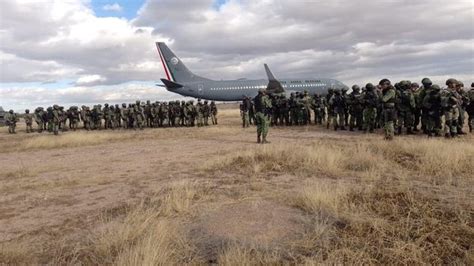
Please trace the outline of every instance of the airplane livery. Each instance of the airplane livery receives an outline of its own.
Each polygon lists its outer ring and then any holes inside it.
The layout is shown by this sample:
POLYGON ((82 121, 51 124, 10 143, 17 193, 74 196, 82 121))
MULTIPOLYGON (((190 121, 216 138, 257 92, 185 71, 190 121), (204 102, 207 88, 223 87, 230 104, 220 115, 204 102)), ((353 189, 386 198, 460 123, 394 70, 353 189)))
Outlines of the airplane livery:
POLYGON ((258 89, 265 89, 270 93, 284 93, 288 95, 293 92, 302 92, 307 91, 311 94, 318 93, 325 94, 329 88, 338 89, 349 88, 341 82, 334 79, 320 78, 286 79, 276 79, 266 64, 264 65, 267 76, 267 79, 249 80, 245 79, 233 80, 225 80, 219 81, 206 78, 193 74, 184 64, 168 47, 164 42, 157 42, 156 44, 164 69, 167 78, 162 78, 161 80, 168 91, 185 96, 217 101, 239 101, 246 97, 255 97, 258 93, 258 89))

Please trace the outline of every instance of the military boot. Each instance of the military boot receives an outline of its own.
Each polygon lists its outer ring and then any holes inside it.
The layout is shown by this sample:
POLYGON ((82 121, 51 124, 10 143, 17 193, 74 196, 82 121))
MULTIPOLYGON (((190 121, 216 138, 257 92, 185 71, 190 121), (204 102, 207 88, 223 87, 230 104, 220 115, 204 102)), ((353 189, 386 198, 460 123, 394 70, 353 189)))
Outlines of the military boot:
POLYGON ((345 126, 341 126, 340 129, 342 130, 346 130, 345 126))
POLYGON ((258 134, 257 139, 257 143, 261 143, 261 136, 262 135, 258 134))
POLYGON ((270 142, 266 140, 266 137, 263 137, 262 142, 262 144, 269 144, 270 142))
POLYGON ((411 128, 412 127, 408 127, 407 130, 407 135, 411 135, 414 134, 414 133, 411 128))

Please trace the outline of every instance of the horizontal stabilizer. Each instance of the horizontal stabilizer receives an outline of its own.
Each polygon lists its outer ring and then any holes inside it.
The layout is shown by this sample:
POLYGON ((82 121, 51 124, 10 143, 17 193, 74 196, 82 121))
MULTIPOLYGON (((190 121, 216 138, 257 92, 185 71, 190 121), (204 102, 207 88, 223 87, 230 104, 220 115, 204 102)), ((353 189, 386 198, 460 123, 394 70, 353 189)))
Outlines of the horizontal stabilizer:
POLYGON ((184 86, 180 84, 166 79, 161 79, 161 80, 165 85, 167 89, 176 89, 181 88, 184 86))

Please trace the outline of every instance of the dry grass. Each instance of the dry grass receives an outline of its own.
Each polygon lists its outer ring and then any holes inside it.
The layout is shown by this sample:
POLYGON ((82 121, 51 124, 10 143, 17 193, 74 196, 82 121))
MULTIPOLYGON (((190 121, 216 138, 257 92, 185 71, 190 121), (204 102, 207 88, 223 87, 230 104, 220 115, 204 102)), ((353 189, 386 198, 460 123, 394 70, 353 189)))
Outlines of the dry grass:
POLYGON ((67 134, 63 134, 58 136, 44 135, 46 136, 38 136, 31 138, 27 139, 16 148, 21 151, 30 150, 63 148, 78 147, 102 144, 104 143, 118 141, 133 138, 133 134, 122 134, 111 132, 72 132, 67 134))
MULTIPOLYGON (((474 264, 474 166, 474 144, 471 139, 450 141, 440 139, 404 138, 389 142, 381 141, 379 137, 364 136, 356 140, 335 139, 274 141, 271 145, 245 146, 246 150, 241 149, 218 151, 196 169, 183 169, 187 174, 178 175, 178 180, 160 180, 160 186, 143 188, 151 179, 136 180, 137 200, 111 209, 73 228, 59 226, 56 232, 38 232, 44 239, 29 235, 0 244, 0 263, 10 264, 161 265, 204 264, 211 263, 226 265, 258 265, 385 264, 474 264), (222 208, 224 202, 230 205, 243 199, 264 200, 289 209, 302 216, 295 238, 282 239, 263 247, 261 243, 238 242, 233 238, 220 234, 218 239, 191 231, 206 221, 206 217, 222 208)), ((234 132, 238 123, 223 126, 204 128, 146 130, 142 132, 72 132, 59 136, 35 136, 20 143, 16 149, 21 151, 75 147, 125 141, 132 143, 144 143, 159 137, 179 141, 200 138, 210 142, 215 139, 217 144, 234 132)), ((4 193, 14 190, 42 191, 82 186, 95 186, 101 182, 115 182, 114 177, 91 176, 81 179, 36 180, 32 178, 44 169, 20 166, 6 169, 0 179, 5 182, 0 191, 4 193)), ((219 118, 239 120, 237 110, 221 110, 219 118)))

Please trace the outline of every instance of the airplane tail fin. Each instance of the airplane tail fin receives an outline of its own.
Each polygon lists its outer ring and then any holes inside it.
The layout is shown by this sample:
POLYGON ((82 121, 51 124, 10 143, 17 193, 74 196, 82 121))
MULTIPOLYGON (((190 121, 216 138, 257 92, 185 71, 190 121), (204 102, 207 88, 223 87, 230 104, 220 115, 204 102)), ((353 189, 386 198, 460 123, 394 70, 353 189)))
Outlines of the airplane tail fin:
POLYGON ((165 72, 168 81, 175 82, 192 82, 203 81, 210 80, 205 78, 195 75, 190 71, 188 69, 184 64, 168 47, 164 42, 156 42, 156 46, 158 50, 165 72))
POLYGON ((269 82, 266 90, 270 93, 283 93, 284 91, 284 89, 280 82, 277 80, 271 71, 267 64, 264 64, 265 69, 269 82))
POLYGON ((182 87, 184 86, 180 84, 166 79, 161 79, 161 80, 167 89, 170 90, 177 89, 182 87))

